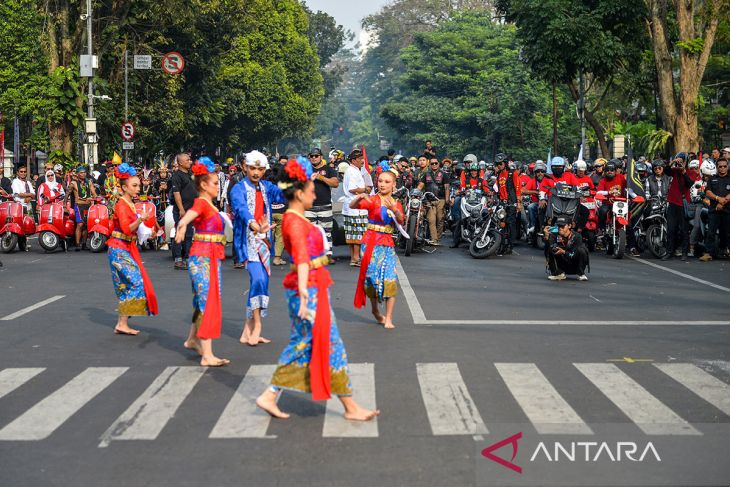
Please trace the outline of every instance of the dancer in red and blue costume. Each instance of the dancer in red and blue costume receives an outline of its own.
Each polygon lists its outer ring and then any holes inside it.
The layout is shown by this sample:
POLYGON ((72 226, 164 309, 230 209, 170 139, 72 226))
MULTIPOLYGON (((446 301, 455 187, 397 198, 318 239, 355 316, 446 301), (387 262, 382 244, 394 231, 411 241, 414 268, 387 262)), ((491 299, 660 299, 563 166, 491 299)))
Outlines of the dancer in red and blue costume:
POLYGON ((398 174, 394 169, 390 169, 387 163, 381 162, 376 169, 378 176, 378 194, 371 196, 360 194, 351 202, 350 207, 354 209, 368 210, 368 226, 362 244, 362 259, 354 304, 357 309, 366 305, 366 297, 370 298, 374 318, 387 329, 394 329, 393 316, 398 283, 393 235, 396 225, 402 225, 405 217, 402 205, 392 197, 398 174), (385 301, 385 315, 381 311, 379 305, 385 301))
POLYGON ((201 356, 201 366, 210 367, 219 367, 231 363, 228 359, 218 358, 212 351, 212 340, 220 337, 222 317, 221 304, 221 278, 219 261, 225 259, 225 220, 213 203, 219 192, 219 179, 216 174, 214 161, 207 157, 201 157, 192 167, 196 188, 199 195, 192 206, 179 221, 176 232, 176 240, 179 244, 184 240, 187 227, 191 222, 195 229, 195 233, 188 261, 188 272, 192 283, 193 299, 193 312, 192 323, 188 338, 184 344, 185 348, 196 350, 201 356))
POLYGON ((133 201, 139 193, 141 184, 135 169, 124 162, 115 171, 115 175, 120 184, 123 195, 116 203, 113 216, 113 231, 108 242, 108 256, 114 288, 118 299, 118 321, 114 330, 116 334, 131 335, 139 335, 139 330, 130 328, 128 322, 129 316, 158 315, 157 299, 150 279, 143 265, 137 246, 137 228, 152 215, 145 213, 137 214, 133 201))
POLYGON ((354 421, 368 421, 379 415, 379 411, 365 409, 355 402, 349 375, 347 354, 338 330, 334 313, 330 305, 329 287, 333 284, 327 268, 327 240, 323 230, 309 221, 305 216, 305 211, 312 207, 316 196, 312 178, 313 168, 306 158, 301 157, 287 163, 279 185, 290 205, 283 217, 282 230, 284 244, 293 261, 291 271, 284 279, 285 294, 292 323, 289 343, 280 356, 278 366, 271 380, 271 384, 256 400, 257 405, 274 417, 284 419, 289 418, 289 414, 282 412, 277 405, 277 399, 282 389, 291 389, 304 392, 311 392, 314 400, 326 400, 335 394, 343 404, 345 418, 354 421))

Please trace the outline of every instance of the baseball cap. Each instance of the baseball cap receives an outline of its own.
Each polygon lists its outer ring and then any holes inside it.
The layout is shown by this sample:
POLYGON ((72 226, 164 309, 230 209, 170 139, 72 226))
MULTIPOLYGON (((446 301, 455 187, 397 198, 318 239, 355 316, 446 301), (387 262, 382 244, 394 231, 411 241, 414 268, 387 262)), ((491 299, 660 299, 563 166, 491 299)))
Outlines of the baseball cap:
POLYGON ((317 156, 317 155, 321 156, 322 154, 321 149, 319 148, 314 148, 309 152, 309 156, 317 156))
POLYGON ((730 147, 726 147, 721 150, 721 153, 730 153, 730 147))

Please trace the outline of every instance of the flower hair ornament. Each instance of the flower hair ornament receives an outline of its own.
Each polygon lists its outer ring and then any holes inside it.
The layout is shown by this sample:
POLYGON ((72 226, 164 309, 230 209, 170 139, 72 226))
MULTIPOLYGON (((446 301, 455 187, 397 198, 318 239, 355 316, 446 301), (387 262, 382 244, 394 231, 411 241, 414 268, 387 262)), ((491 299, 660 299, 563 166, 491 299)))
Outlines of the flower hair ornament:
POLYGON ((311 178, 314 172, 313 167, 308 158, 299 155, 296 159, 290 159, 284 168, 285 175, 292 181, 282 181, 277 184, 280 189, 286 189, 292 187, 295 181, 305 182, 311 178))
POLYGON ((137 171, 133 167, 126 163, 121 163, 123 164, 118 165, 115 171, 115 176, 116 174, 117 179, 121 180, 126 179, 133 177, 137 175, 137 171))
POLYGON ((196 176, 214 173, 215 171, 215 163, 207 156, 203 156, 198 159, 191 168, 194 175, 196 176))
POLYGON ((377 175, 379 175, 384 172, 390 172, 395 175, 396 179, 399 175, 396 169, 390 167, 389 163, 386 161, 382 161, 377 165, 375 170, 377 175))

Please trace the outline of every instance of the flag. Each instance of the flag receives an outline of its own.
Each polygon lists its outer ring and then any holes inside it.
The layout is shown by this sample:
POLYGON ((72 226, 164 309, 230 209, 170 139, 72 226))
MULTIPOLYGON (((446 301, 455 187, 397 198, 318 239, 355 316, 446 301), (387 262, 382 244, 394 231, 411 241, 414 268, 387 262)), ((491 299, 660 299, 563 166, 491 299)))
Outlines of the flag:
POLYGON ((547 159, 545 162, 547 167, 547 174, 552 174, 551 165, 551 157, 552 159, 551 152, 552 148, 549 148, 547 159))
POLYGON ((643 197, 645 193, 643 184, 636 168, 636 162, 633 157, 629 157, 627 172, 627 189, 630 195, 641 196, 643 197))
POLYGON ((365 164, 369 167, 369 163, 365 147, 363 143, 362 147, 362 151, 364 159, 365 164))
POLYGON ((118 165, 122 163, 122 159, 120 155, 115 151, 114 152, 112 162, 113 164, 118 165))
POLYGON ((576 161, 581 160, 583 160, 583 153, 584 151, 583 144, 581 144, 578 156, 576 160, 576 161))

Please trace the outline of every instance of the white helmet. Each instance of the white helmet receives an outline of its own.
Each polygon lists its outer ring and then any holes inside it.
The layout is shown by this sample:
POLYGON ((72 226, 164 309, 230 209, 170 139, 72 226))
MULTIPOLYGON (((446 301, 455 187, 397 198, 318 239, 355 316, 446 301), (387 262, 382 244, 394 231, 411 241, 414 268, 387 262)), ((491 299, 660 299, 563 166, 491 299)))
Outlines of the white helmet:
POLYGON ((691 169, 698 169, 700 165, 700 161, 696 159, 693 160, 688 163, 688 168, 691 169))
POLYGON ((701 174, 704 176, 713 176, 717 174, 717 170, 715 164, 710 160, 704 160, 700 167, 701 174))
POLYGON ((463 161, 466 166, 467 166, 472 163, 477 163, 477 156, 471 153, 464 156, 463 161))
POLYGON ((698 181, 694 182, 690 189, 690 194, 692 201, 698 201, 700 197, 699 194, 701 190, 703 190, 705 185, 703 181, 699 180, 701 181, 698 181))
POLYGON ((337 171, 338 169, 338 173, 343 174, 350 166, 351 165, 347 162, 341 162, 338 166, 337 171))
POLYGON ((574 164, 574 167, 575 171, 587 171, 587 165, 585 161, 581 160, 577 160, 574 164))

